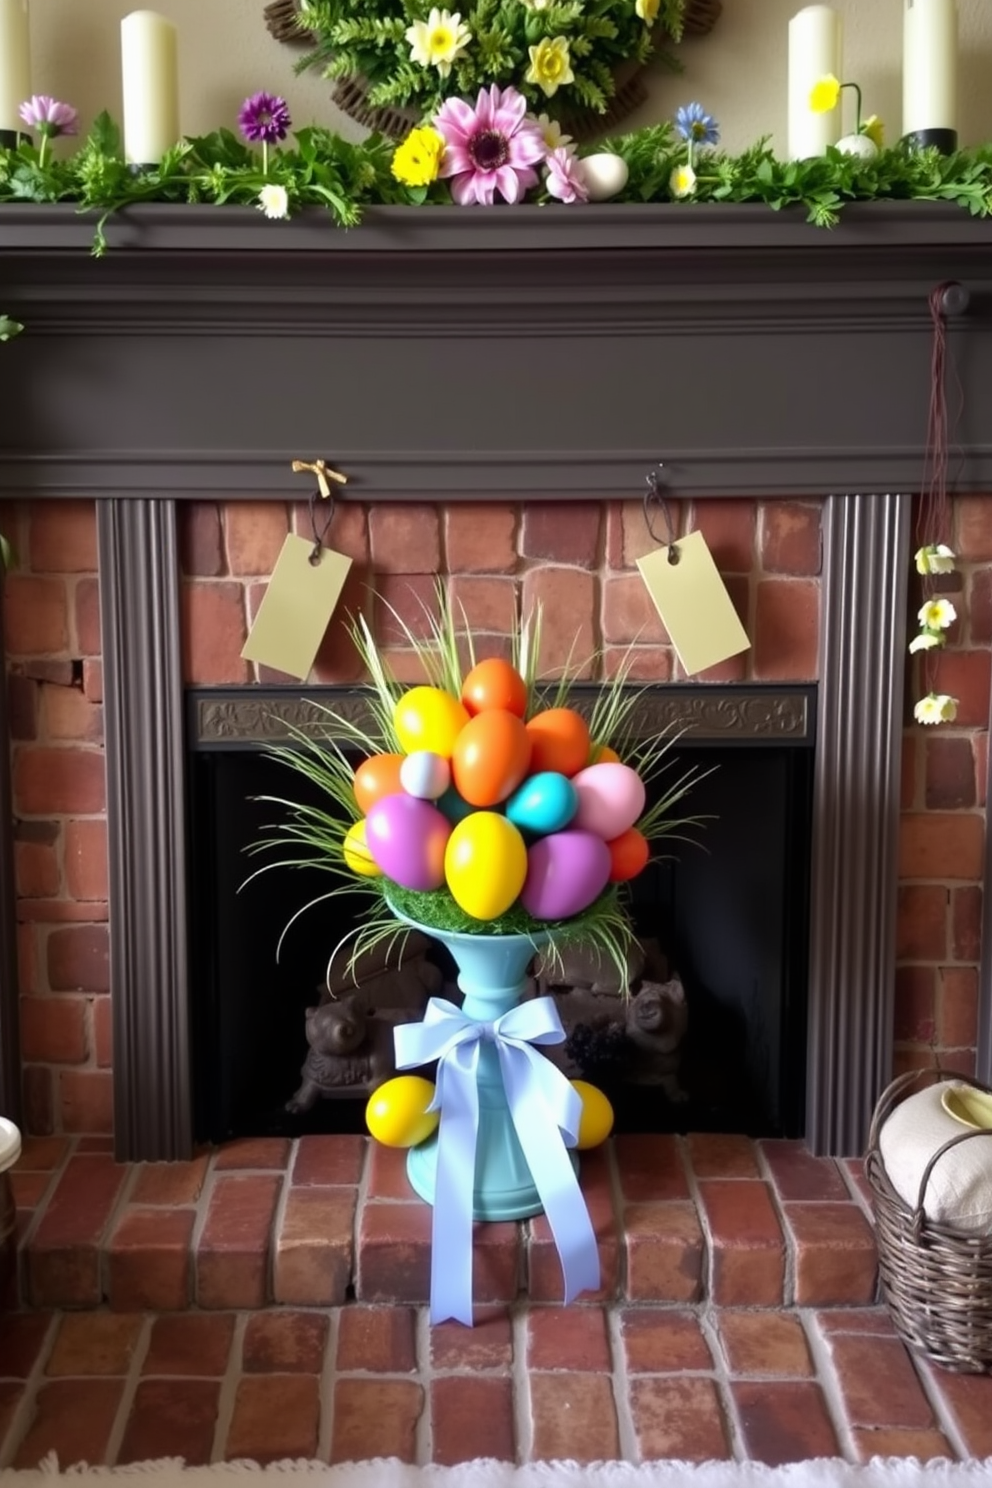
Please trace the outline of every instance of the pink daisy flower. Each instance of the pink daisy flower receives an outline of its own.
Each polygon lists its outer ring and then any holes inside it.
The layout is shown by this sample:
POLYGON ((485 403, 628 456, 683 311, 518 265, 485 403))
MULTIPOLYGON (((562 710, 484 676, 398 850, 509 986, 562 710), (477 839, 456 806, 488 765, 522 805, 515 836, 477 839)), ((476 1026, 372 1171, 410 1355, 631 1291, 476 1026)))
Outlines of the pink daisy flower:
POLYGON ((548 194, 564 203, 587 202, 589 198, 588 188, 584 178, 581 160, 565 147, 557 147, 548 154, 546 162, 547 169, 546 186, 548 194))
POLYGON ((512 86, 502 90, 495 84, 479 91, 475 107, 457 97, 446 100, 435 117, 434 125, 446 143, 440 177, 451 178, 451 195, 458 204, 492 205, 497 191, 507 203, 514 203, 539 180, 533 166, 545 157, 545 146, 539 125, 526 119, 527 100, 512 86))

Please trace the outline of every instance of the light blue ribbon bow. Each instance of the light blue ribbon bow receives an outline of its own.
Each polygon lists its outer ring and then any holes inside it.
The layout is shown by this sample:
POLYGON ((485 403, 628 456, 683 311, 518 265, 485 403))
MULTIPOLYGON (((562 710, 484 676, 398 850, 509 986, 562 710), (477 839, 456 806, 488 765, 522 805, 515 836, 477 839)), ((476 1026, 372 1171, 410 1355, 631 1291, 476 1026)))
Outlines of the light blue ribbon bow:
POLYGON ((565 1035, 552 998, 541 997, 519 1004, 491 1022, 470 1019, 450 1000, 431 998, 422 1023, 398 1025, 393 1032, 399 1070, 438 1061, 435 1095, 428 1109, 441 1111, 437 1140, 437 1161, 432 1226, 431 1323, 451 1318, 472 1325, 472 1237, 474 1182, 479 1119, 478 1069, 481 1043, 490 1040, 496 1047, 509 1113, 555 1241, 563 1271, 565 1303, 586 1289, 599 1289, 601 1277, 596 1237, 566 1148, 576 1143, 583 1102, 561 1070, 531 1045, 563 1042, 565 1035))

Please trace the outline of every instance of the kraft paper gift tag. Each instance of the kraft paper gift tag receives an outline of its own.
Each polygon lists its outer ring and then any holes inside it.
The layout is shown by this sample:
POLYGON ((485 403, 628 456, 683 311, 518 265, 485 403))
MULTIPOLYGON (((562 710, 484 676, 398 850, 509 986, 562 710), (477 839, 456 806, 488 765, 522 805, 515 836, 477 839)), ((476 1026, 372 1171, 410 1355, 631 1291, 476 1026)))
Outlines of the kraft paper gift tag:
POLYGON ((241 657, 281 671, 303 682, 307 678, 350 569, 351 559, 310 539, 290 533, 286 538, 258 612, 241 653, 241 657))
POLYGON ((670 545, 662 547, 637 560, 638 568, 686 673, 693 675, 749 648, 749 640, 701 532, 694 531, 670 545), (669 561, 673 550, 679 561, 669 561))

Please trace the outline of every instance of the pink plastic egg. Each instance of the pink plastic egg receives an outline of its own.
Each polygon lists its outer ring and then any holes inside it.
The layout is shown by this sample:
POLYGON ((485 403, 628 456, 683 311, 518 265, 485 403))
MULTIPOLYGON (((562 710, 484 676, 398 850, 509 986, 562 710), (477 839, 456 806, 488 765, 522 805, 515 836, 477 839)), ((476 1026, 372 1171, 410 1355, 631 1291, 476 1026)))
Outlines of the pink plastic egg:
POLYGON ((535 919, 550 920, 565 919, 579 913, 595 900, 607 884, 611 865, 610 854, 605 842, 596 834, 572 828, 543 837, 529 848, 527 876, 520 894, 520 903, 535 919))
POLYGON ((588 766, 571 778, 578 798, 578 806, 571 824, 574 828, 590 832, 607 841, 617 838, 637 821, 643 812, 646 799, 645 786, 636 771, 621 763, 605 762, 588 766))
POLYGON ((385 797, 373 804, 366 816, 366 843, 375 861, 385 875, 404 887, 421 891, 433 890, 445 882, 444 857, 452 823, 430 802, 403 793, 385 797))

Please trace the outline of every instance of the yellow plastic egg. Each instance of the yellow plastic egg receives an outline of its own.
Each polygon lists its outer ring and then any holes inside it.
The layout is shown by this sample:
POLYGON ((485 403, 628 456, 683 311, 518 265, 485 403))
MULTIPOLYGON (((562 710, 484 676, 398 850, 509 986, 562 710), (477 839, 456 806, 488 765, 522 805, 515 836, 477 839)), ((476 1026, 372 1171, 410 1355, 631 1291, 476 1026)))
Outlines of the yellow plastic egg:
POLYGON ((365 820, 361 819, 350 827, 344 838, 343 847, 343 856, 348 867, 359 876, 373 877, 381 873, 367 845, 365 820))
POLYGON ((372 1137, 387 1147, 409 1148, 420 1144, 430 1137, 438 1125, 440 1112, 426 1110, 435 1093, 434 1083, 420 1076, 402 1075, 387 1081, 377 1088, 369 1098, 366 1108, 366 1124, 372 1137))
POLYGON ((446 881, 452 896, 465 913, 481 921, 493 920, 510 908, 522 889, 527 873, 527 850, 522 835, 515 826, 499 813, 480 810, 465 817, 455 825, 447 841, 444 863, 446 881))
POLYGON ((599 1089, 586 1081, 574 1080, 570 1082, 582 1100, 582 1110, 576 1148, 583 1150, 598 1146, 608 1138, 614 1123, 614 1112, 608 1099, 599 1089))
POLYGON ((417 751, 428 751, 450 760, 458 735, 469 721, 469 714, 459 699, 439 688, 422 685, 408 690, 395 703, 393 718, 396 734, 403 750, 408 755, 417 751))

